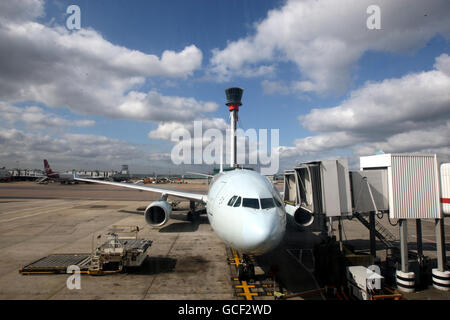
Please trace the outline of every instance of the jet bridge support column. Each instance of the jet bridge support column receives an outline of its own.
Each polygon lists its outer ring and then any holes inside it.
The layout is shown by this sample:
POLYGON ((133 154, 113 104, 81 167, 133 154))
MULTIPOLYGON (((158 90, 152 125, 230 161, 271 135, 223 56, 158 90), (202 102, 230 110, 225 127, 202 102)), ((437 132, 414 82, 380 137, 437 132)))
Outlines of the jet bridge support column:
POLYGON ((444 218, 435 220, 436 245, 437 249, 437 268, 432 270, 432 277, 433 287, 439 290, 446 291, 450 291, 450 271, 446 271, 446 250, 445 243, 444 222, 444 218))
POLYGON ((435 231, 436 235, 437 257, 437 264, 438 270, 442 272, 445 270, 446 260, 445 238, 445 235, 443 219, 435 219, 435 231))
POLYGON ((422 263, 423 253, 423 249, 422 232, 422 228, 421 219, 416 219, 416 228, 417 246, 417 251, 418 255, 422 263))
POLYGON ((399 222, 400 233, 401 257, 401 271, 405 273, 409 272, 408 271, 408 252, 407 231, 407 220, 405 219, 400 219, 399 222))
POLYGON ((401 264, 401 270, 397 270, 396 274, 397 286, 400 291, 407 292, 415 292, 415 276, 414 272, 409 272, 408 250, 407 233, 407 219, 399 219, 400 236, 401 264))
POLYGON ((370 235, 370 253, 373 257, 375 260, 376 256, 376 247, 375 228, 375 212, 373 211, 372 210, 369 214, 370 235))

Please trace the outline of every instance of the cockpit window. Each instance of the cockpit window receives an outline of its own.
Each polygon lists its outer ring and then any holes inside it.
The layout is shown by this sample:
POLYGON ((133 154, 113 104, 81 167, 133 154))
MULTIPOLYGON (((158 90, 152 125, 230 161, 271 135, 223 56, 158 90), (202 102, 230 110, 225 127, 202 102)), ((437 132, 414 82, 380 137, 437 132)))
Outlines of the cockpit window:
POLYGON ((228 205, 229 206, 233 206, 233 205, 235 201, 238 196, 234 196, 229 200, 228 205))
POLYGON ((262 209, 266 209, 275 207, 274 199, 272 198, 262 198, 260 199, 261 203, 261 207, 262 209))
POLYGON ((256 198, 243 198, 242 206, 245 207, 257 209, 260 209, 259 200, 256 198))
POLYGON ((233 206, 234 207, 238 207, 242 204, 241 203, 242 198, 240 197, 239 196, 233 206))

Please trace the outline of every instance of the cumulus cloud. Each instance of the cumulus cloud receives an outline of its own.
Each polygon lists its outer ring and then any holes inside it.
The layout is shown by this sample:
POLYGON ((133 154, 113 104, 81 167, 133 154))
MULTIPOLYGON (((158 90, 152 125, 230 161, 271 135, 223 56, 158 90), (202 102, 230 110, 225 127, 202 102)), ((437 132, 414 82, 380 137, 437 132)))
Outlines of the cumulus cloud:
POLYGON ((299 117, 300 122, 303 127, 318 134, 309 137, 298 139, 294 142, 295 146, 282 148, 282 155, 286 157, 301 156, 326 152, 337 149, 350 148, 358 155, 373 154, 377 149, 386 152, 428 152, 439 153, 446 159, 450 159, 450 57, 445 53, 436 58, 435 69, 428 71, 409 74, 399 78, 386 80, 379 82, 369 82, 359 89, 352 91, 350 97, 334 108, 313 109, 307 114, 299 117))
POLYGON ((264 93, 267 94, 289 94, 291 91, 289 87, 284 83, 277 81, 263 80, 261 83, 262 88, 264 93))
POLYGON ((33 19, 44 16, 44 0, 21 0, 19 1, 4 1, 0 2, 0 18, 3 20, 13 21, 16 22, 32 20, 33 19))
POLYGON ((150 120, 160 122, 184 122, 191 121, 197 118, 204 112, 214 112, 219 108, 216 102, 208 102, 198 101, 193 98, 189 98, 173 96, 165 96, 160 94, 155 90, 152 91, 145 93, 134 91, 129 92, 124 98, 122 102, 116 108, 112 108, 107 112, 113 117, 124 117, 132 119, 145 120, 150 120))
POLYGON ((138 91, 149 77, 176 78, 185 78, 191 75, 202 66, 202 52, 194 45, 189 45, 180 51, 166 50, 159 56, 130 49, 111 43, 95 30, 87 28, 72 32, 61 26, 50 27, 37 22, 33 19, 43 14, 43 1, 23 0, 11 2, 2 2, 0 9, 2 18, 0 24, 0 99, 12 103, 27 101, 36 101, 52 107, 67 107, 76 113, 102 115, 119 118, 158 121, 193 117, 188 113, 201 109, 207 112, 213 111, 216 105, 209 102, 199 102, 192 98, 162 96, 154 90, 144 93, 138 91), (161 115, 161 109, 165 110, 166 116, 161 115))
POLYGON ((2 120, 6 121, 10 124, 14 124, 17 122, 22 122, 31 127, 40 129, 47 128, 64 128, 72 126, 81 127, 91 126, 95 125, 95 121, 91 120, 70 120, 56 116, 54 114, 45 112, 42 108, 36 106, 18 107, 10 105, 0 102, 0 114, 2 114, 2 120))
MULTIPOLYGON (((176 131, 185 130, 193 136, 194 132, 194 122, 178 122, 172 121, 170 122, 166 122, 160 123, 156 129, 149 132, 148 136, 152 139, 170 140, 172 133, 176 131)), ((202 118, 195 121, 200 121, 203 132, 209 129, 217 129, 224 133, 228 127, 228 125, 223 118, 202 118)))
MULTIPOLYGON (((342 92, 347 88, 351 79, 351 73, 360 57, 367 51, 408 52, 421 48, 426 42, 438 33, 448 38, 450 34, 450 2, 443 0, 424 1, 420 0, 382 0, 375 2, 381 8, 381 30, 368 30, 366 22, 369 17, 366 11, 369 6, 375 4, 370 0, 343 0, 339 1, 329 0, 289 0, 280 8, 269 11, 266 18, 256 24, 254 33, 244 38, 229 42, 225 48, 213 50, 213 55, 210 61, 210 72, 220 80, 227 80, 236 75, 251 75, 252 71, 271 66, 281 62, 293 63, 298 69, 300 78, 288 86, 294 91, 319 93, 342 92)), ((254 76, 260 75, 254 71, 254 76)))
POLYGON ((64 169, 79 168, 91 168, 97 166, 96 169, 117 169, 122 163, 128 163, 132 164, 133 169, 140 168, 149 168, 149 163, 153 169, 161 165, 160 161, 166 161, 171 158, 169 153, 158 151, 146 150, 145 146, 130 143, 126 141, 100 136, 85 134, 71 134, 67 133, 63 134, 57 138, 47 134, 26 132, 16 129, 4 129, 0 128, 0 157, 3 165, 8 165, 12 166, 19 158, 22 165, 42 163, 42 159, 47 158, 64 169))
MULTIPOLYGON (((144 89, 154 78, 168 82, 189 77, 201 68, 203 56, 202 51, 193 44, 179 50, 165 50, 159 55, 139 51, 111 43, 97 31, 90 28, 69 31, 63 26, 39 23, 39 19, 45 16, 45 3, 41 0, 0 1, 0 109, 3 124, 25 124, 25 129, 36 129, 32 133, 15 129, 2 129, 0 137, 0 158, 4 161, 15 159, 41 160, 43 154, 48 153, 47 157, 70 163, 79 163, 83 161, 110 163, 117 160, 130 162, 137 161, 158 161, 170 159, 166 152, 145 150, 148 147, 100 136, 71 134, 58 131, 59 137, 55 138, 45 129, 90 126, 96 123, 91 120, 71 120, 48 112, 48 107, 64 107, 77 114, 100 115, 115 119, 127 119, 156 122, 161 126, 173 122, 183 125, 218 109, 216 102, 201 101, 196 98, 164 95, 155 89, 144 89), (38 108, 32 104, 45 105, 38 108)), ((154 136, 162 138, 165 134, 163 126, 154 136)))

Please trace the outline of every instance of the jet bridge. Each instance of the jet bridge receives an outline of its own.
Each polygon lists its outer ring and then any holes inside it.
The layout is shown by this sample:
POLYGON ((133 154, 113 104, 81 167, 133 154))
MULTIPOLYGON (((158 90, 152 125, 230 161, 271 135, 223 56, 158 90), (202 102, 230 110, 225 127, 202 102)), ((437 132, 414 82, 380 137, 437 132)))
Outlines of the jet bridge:
POLYGON ((436 154, 382 154, 360 158, 360 170, 349 172, 346 160, 329 160, 301 163, 292 170, 284 171, 284 199, 286 212, 300 228, 306 228, 310 231, 320 231, 333 237, 332 220, 338 219, 340 239, 342 239, 341 228, 341 218, 345 216, 355 217, 370 230, 370 249, 372 257, 376 257, 376 236, 389 249, 400 258, 401 268, 397 272, 397 286, 404 291, 414 291, 416 275, 409 270, 411 252, 408 250, 407 233, 407 219, 414 219, 416 223, 417 243, 417 253, 413 260, 422 265, 424 259, 422 245, 421 219, 434 219, 436 236, 438 268, 433 269, 433 286, 440 290, 450 291, 450 271, 446 271, 446 263, 444 225, 444 217, 450 210, 448 206, 450 193, 450 164, 442 164, 440 176, 436 154), (388 219, 398 219, 400 239, 400 249, 396 237, 376 221, 376 217, 388 213, 388 219), (363 216, 369 216, 368 220, 363 216))
POLYGON ((284 199, 286 212, 290 215, 298 226, 303 227, 309 227, 316 231, 324 231, 328 221, 334 217, 339 217, 352 214, 352 209, 349 174, 347 160, 336 160, 327 160, 304 163, 301 163, 292 170, 285 171, 284 178, 284 199))

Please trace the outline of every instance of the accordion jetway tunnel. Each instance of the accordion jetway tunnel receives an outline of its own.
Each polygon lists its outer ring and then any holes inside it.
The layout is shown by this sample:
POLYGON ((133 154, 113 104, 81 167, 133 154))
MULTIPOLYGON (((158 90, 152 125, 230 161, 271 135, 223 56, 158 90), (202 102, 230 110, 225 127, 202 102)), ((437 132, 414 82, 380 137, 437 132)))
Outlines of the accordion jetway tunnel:
POLYGON ((396 279, 398 289, 404 292, 414 292, 416 285, 416 278, 420 276, 417 270, 411 271, 411 256, 422 266, 424 259, 422 241, 422 219, 433 219, 435 223, 437 266, 432 272, 432 283, 436 289, 450 291, 450 272, 446 270, 446 259, 444 225, 444 216, 450 214, 450 164, 443 164, 439 167, 438 160, 435 154, 382 154, 360 158, 360 170, 349 172, 347 159, 335 159, 301 163, 291 170, 284 171, 284 199, 286 211, 292 220, 301 230, 319 232, 326 239, 336 238, 333 234, 333 219, 338 221, 339 241, 341 250, 343 252, 341 219, 356 217, 369 231, 371 254, 376 261, 376 237, 398 260, 396 279), (400 247, 395 236, 380 224, 376 218, 387 214, 389 221, 394 218, 398 221, 400 240, 400 247), (408 250, 407 234, 407 221, 412 219, 416 222, 417 253, 408 250))

